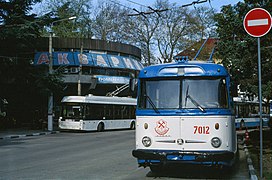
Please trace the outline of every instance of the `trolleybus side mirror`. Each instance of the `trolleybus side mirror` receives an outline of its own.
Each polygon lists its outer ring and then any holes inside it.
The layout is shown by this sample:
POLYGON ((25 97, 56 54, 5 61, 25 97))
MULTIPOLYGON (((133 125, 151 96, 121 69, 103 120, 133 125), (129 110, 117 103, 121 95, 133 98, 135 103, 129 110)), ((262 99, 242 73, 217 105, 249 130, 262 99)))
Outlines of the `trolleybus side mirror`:
POLYGON ((89 87, 89 91, 91 89, 95 89, 97 84, 98 79, 93 77, 91 79, 91 85, 89 87))
POLYGON ((136 87, 137 81, 137 79, 133 78, 134 79, 130 79, 129 86, 130 90, 133 92, 134 92, 136 87))

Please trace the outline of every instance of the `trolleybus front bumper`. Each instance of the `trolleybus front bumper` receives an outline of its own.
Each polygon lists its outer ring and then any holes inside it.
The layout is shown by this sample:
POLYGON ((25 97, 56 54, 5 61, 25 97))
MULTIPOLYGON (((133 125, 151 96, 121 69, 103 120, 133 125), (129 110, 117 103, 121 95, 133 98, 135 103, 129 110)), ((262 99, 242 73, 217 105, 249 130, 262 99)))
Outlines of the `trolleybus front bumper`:
POLYGON ((144 167, 156 164, 163 164, 175 162, 178 163, 198 164, 207 165, 219 165, 217 164, 223 165, 230 166, 234 163, 235 155, 233 152, 225 151, 206 151, 190 152, 180 151, 174 150, 176 151, 156 150, 146 150, 138 149, 132 151, 132 155, 136 158, 138 159, 139 166, 144 166, 144 167))

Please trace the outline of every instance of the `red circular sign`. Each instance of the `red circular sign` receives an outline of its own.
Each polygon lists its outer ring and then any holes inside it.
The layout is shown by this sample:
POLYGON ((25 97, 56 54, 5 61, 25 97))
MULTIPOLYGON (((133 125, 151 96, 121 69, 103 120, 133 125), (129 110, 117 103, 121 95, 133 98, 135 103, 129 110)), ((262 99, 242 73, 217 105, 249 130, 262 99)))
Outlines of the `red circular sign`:
POLYGON ((248 34, 254 37, 259 37, 263 36, 269 32, 271 28, 271 18, 272 20, 270 13, 264 9, 260 8, 254 8, 247 13, 244 19, 243 24, 245 29, 248 34))

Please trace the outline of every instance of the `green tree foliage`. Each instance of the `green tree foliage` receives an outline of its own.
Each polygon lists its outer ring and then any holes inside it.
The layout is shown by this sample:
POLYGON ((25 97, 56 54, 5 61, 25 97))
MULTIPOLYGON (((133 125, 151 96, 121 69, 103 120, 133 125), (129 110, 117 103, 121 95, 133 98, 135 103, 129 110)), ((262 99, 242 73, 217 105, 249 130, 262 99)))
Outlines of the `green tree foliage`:
POLYGON ((20 42, 25 43, 23 44, 30 45, 34 43, 31 41, 40 36, 40 32, 43 26, 50 23, 50 18, 51 14, 47 13, 42 16, 38 18, 36 14, 31 13, 33 5, 37 3, 41 2, 41 0, 0 0, 0 28, 1 38, 13 38, 20 39, 20 42))
POLYGON ((50 14, 39 17, 32 13, 31 14, 32 6, 41 0, 8 0, 6 1, 0 0, 0 33, 1 35, 0 40, 7 43, 1 43, 2 47, 0 47, 0 96, 6 98, 9 103, 9 111, 8 118, 14 118, 21 121, 32 121, 31 116, 34 111, 42 106, 46 106, 48 89, 56 91, 60 90, 61 82, 56 74, 52 77, 48 75, 48 68, 46 67, 37 68, 32 66, 32 61, 34 57, 33 50, 35 46, 37 37, 40 37, 40 33, 43 26, 50 23, 49 19, 50 14))
POLYGON ((48 9, 51 13, 51 22, 50 26, 52 26, 45 29, 48 31, 44 31, 42 35, 46 37, 51 30, 55 36, 62 37, 79 37, 79 38, 83 37, 90 38, 93 36, 92 29, 92 21, 91 17, 92 11, 92 5, 91 0, 46 0, 43 2, 44 6, 41 10, 42 13, 48 11, 48 9), (57 21, 59 20, 68 18, 74 16, 78 17, 74 20, 70 21, 57 21))
MULTIPOLYGON (((242 91, 252 95, 258 95, 258 68, 257 45, 257 38, 254 38, 248 35, 244 29, 243 24, 243 20, 247 12, 252 9, 257 7, 261 7, 265 9, 269 12, 272 12, 272 2, 267 0, 266 1, 260 0, 245 0, 245 3, 240 2, 233 6, 229 5, 222 8, 220 13, 217 14, 215 18, 217 27, 217 32, 220 39, 218 45, 217 54, 222 61, 225 66, 229 68, 233 80, 235 84, 240 85, 241 92, 242 91)), ((272 80, 272 73, 271 69, 272 65, 272 55, 271 48, 272 36, 271 32, 261 38, 261 54, 262 76, 262 90, 264 97, 268 100, 270 100, 272 96, 271 86, 272 80)))

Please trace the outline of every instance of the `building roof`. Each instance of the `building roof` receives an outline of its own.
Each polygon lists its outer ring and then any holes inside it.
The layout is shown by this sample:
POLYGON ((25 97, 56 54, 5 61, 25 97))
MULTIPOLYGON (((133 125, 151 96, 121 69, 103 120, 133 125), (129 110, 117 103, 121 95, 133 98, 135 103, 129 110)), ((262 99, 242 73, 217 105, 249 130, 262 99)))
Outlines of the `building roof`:
MULTIPOLYGON (((209 38, 206 43, 205 43, 196 60, 200 60, 204 61, 208 60, 214 48, 215 47, 218 40, 217 38, 209 38)), ((196 55, 203 44, 206 40, 207 39, 204 39, 195 43, 191 46, 183 51, 177 54, 175 57, 180 56, 188 56, 190 60, 193 60, 196 55)))

